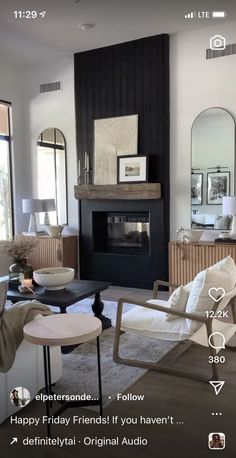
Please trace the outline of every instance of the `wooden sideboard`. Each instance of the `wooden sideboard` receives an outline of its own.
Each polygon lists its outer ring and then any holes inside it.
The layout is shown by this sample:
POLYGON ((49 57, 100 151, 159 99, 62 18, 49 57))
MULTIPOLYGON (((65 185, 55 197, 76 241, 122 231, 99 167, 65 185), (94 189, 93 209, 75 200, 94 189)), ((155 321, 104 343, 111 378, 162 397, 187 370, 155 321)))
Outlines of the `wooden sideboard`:
MULTIPOLYGON (((66 235, 64 236, 55 238, 48 236, 42 236, 34 237, 37 241, 37 247, 30 254, 28 258, 28 262, 32 265, 34 270, 36 269, 48 267, 70 267, 74 268, 77 276, 78 268, 78 258, 77 235, 66 235)), ((16 239, 24 239, 28 236, 19 235, 16 239)))
POLYGON ((174 241, 169 242, 169 281, 177 285, 185 284, 193 280, 198 272, 207 268, 229 255, 236 261, 236 244, 205 242, 197 242, 185 243, 174 241))

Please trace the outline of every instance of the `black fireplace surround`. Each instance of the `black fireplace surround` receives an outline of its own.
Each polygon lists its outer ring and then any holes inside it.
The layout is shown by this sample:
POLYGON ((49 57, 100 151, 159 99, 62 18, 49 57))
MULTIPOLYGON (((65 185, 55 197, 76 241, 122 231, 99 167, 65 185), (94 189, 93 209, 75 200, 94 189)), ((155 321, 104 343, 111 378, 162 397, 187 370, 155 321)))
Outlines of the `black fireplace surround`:
POLYGON ((151 288, 153 283, 160 275, 163 270, 163 261, 165 254, 165 246, 163 245, 164 227, 160 223, 163 219, 163 199, 158 200, 123 201, 119 200, 107 201, 99 200, 85 200, 81 201, 81 216, 83 230, 82 243, 80 247, 80 271, 83 272, 83 278, 86 278, 111 281, 115 285, 120 285, 144 288, 151 288), (113 214, 125 216, 132 215, 134 218, 134 213, 141 215, 148 215, 149 225, 149 242, 147 247, 147 241, 138 246, 119 246, 120 245, 111 246, 108 239, 107 216, 113 214))
MULTIPOLYGON (((81 278, 85 279, 110 281, 115 285, 151 288, 154 280, 159 279, 168 280, 169 205, 169 35, 163 34, 116 45, 75 54, 75 94, 77 149, 82 169, 85 150, 90 156, 90 163, 93 164, 94 139, 94 119, 138 114, 138 153, 149 155, 149 173, 148 182, 161 183, 161 199, 139 200, 79 200, 79 209, 80 260, 79 269, 81 278), (149 219, 143 222, 149 226, 130 226, 129 218, 138 216, 149 219)), ((142 221, 132 221, 138 224, 142 221)))

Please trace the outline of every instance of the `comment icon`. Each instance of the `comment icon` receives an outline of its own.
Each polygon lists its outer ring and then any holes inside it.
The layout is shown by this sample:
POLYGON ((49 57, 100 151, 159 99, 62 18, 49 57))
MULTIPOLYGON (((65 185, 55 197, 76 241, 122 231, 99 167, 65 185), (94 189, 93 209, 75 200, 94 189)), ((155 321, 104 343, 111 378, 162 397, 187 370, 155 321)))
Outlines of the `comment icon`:
POLYGON ((225 349, 225 337, 222 333, 218 332, 213 332, 209 337, 208 341, 210 346, 215 349, 217 350, 221 349, 225 349))

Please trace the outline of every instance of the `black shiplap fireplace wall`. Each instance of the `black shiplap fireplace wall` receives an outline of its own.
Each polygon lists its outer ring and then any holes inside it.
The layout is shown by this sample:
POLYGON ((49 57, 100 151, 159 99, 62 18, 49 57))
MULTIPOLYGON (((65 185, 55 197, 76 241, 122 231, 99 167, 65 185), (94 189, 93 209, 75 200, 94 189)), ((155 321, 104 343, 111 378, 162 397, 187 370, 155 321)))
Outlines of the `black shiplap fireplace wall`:
MULTIPOLYGON (((149 182, 161 182, 162 199, 155 201, 145 201, 145 205, 141 205, 146 212, 152 207, 153 217, 158 223, 158 228, 155 223, 157 241, 152 248, 152 256, 155 262, 150 261, 150 266, 142 267, 143 258, 139 266, 132 261, 138 269, 146 270, 146 278, 141 287, 151 287, 151 283, 154 278, 167 279, 168 275, 169 206, 169 36, 164 34, 107 47, 75 54, 75 96, 76 118, 77 144, 78 158, 83 159, 83 154, 86 150, 92 157, 94 148, 93 142, 94 119, 134 114, 138 114, 138 154, 149 154, 149 182)), ((111 259, 106 262, 95 258, 88 241, 89 225, 92 207, 101 208, 108 201, 88 201, 84 200, 79 202, 80 236, 80 268, 81 278, 94 278, 112 281, 117 284, 117 274, 109 277, 105 265, 115 261, 111 259)), ((133 273, 125 282, 119 284, 138 286, 133 273)), ((132 201, 130 211, 134 211, 140 207, 141 201, 132 201)), ((109 202, 110 207, 104 211, 113 211, 116 205, 116 200, 109 202)), ((122 212, 128 203, 123 201, 123 209, 119 207, 122 212)))

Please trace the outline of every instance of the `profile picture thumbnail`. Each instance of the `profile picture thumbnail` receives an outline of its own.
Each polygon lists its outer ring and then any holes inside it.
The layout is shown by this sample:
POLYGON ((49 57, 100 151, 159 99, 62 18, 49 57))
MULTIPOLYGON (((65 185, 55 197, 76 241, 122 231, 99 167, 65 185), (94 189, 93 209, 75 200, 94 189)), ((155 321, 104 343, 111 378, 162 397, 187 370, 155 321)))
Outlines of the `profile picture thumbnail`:
POLYGON ((209 448, 213 450, 220 449, 224 449, 225 447, 225 434, 223 433, 210 433, 208 437, 208 442, 209 448))
POLYGON ((28 389, 24 387, 15 387, 10 393, 10 397, 11 403, 17 407, 23 407, 27 405, 30 401, 30 393, 28 389))

